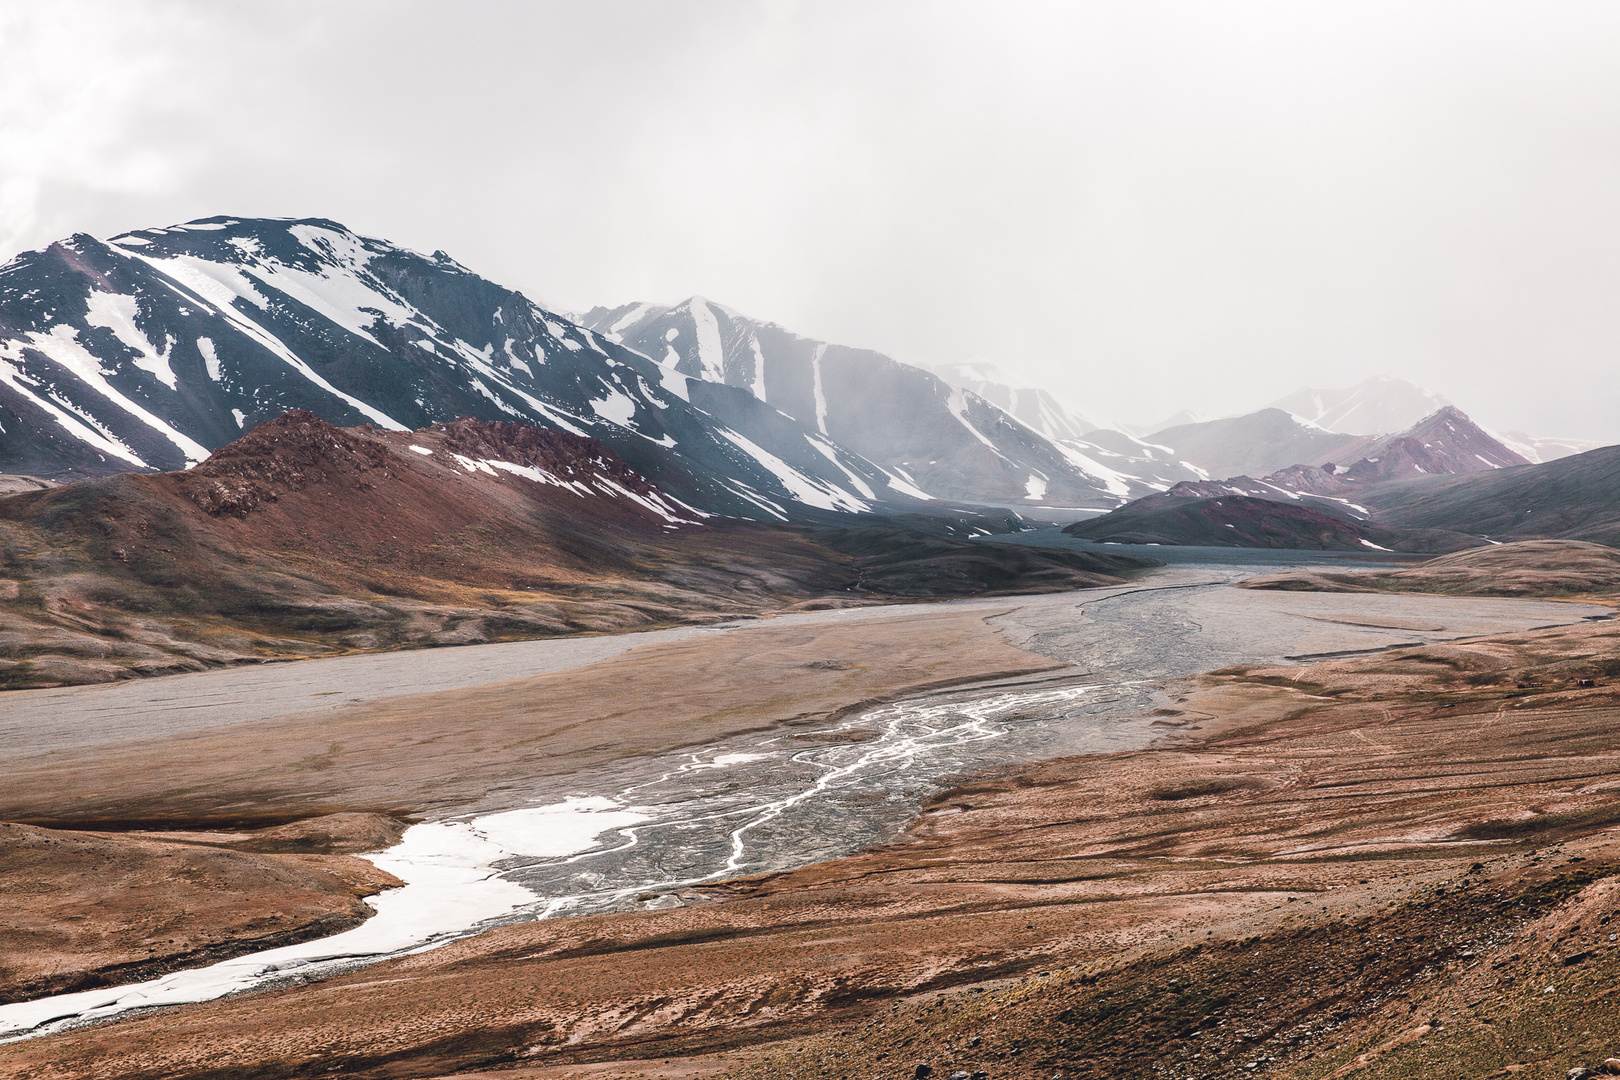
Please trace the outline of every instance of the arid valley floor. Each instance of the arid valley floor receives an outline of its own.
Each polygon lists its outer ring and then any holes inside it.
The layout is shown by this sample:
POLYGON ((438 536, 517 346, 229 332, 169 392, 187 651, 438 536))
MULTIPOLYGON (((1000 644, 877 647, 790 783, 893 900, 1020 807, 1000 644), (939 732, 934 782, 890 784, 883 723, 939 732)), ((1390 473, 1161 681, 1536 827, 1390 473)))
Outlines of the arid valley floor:
POLYGON ((867 785, 832 786, 780 813, 778 844, 811 836, 836 858, 764 861, 696 886, 653 890, 604 913, 503 923, 440 947, 211 1001, 145 1011, 0 1045, 0 1072, 16 1077, 952 1077, 1552 1077, 1620 1054, 1620 841, 1620 643, 1609 549, 1566 544, 1395 572, 1377 581, 1307 568, 1253 581, 1253 569, 1179 566, 1112 588, 941 604, 857 608, 626 637, 486 645, 470 676, 439 661, 466 650, 385 653, 12 694, 0 701, 3 756, 0 1003, 135 981, 356 926, 390 876, 358 855, 394 844, 405 825, 617 792, 693 752, 735 756, 733 788, 818 748, 889 746, 885 708, 953 718, 1013 697, 966 741, 917 751, 867 785))

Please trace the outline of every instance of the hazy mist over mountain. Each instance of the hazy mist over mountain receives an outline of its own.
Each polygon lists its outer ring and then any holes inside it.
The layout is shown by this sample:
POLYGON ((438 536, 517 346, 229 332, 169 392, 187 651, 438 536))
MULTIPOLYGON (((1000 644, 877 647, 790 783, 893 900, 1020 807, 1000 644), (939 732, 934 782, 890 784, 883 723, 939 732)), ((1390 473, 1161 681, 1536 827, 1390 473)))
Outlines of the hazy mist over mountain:
POLYGON ((328 217, 425 252, 440 250, 557 311, 708 295, 816 337, 931 367, 986 359, 1053 393, 1075 413, 1142 427, 1187 408, 1207 417, 1244 413, 1307 387, 1352 387, 1379 375, 1406 379, 1498 430, 1620 442, 1614 360, 1620 352, 1620 138, 1620 8, 1596 3, 890 4, 740 0, 676 4, 285 3, 266 8, 186 2, 0 4, 0 260, 78 231, 98 236, 218 214, 328 217))

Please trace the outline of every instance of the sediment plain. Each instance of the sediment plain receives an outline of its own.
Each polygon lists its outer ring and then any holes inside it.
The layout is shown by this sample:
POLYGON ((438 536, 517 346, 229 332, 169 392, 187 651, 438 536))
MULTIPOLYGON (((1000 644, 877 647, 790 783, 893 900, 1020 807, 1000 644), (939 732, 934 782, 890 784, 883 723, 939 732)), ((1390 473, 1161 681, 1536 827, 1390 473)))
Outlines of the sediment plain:
MULTIPOLYGON (((1180 1027, 1094 1045, 1042 1011, 1061 999, 1071 1014, 1115 980, 1156 976, 1168 956, 1205 983, 1234 977, 1208 957, 1288 954, 1287 935, 1348 920, 1389 919, 1488 871, 1504 896, 1548 868, 1527 853, 1561 840, 1589 877, 1611 857, 1599 837, 1614 801, 1615 703, 1602 658, 1616 652, 1606 607, 1416 596, 1340 596, 1231 590, 1231 572, 1174 572, 1118 590, 829 614, 819 622, 753 625, 654 644, 579 667, 479 687, 389 696, 184 731, 179 755, 115 737, 74 747, 89 771, 54 781, 67 747, 6 761, 31 779, 3 815, 86 825, 113 821, 213 827, 264 802, 291 818, 358 809, 429 815, 554 793, 572 765, 658 751, 788 725, 811 729, 858 706, 956 682, 1027 678, 1150 681, 1155 707, 1124 718, 1143 738, 1130 750, 1012 766, 947 784, 901 837, 847 858, 713 887, 680 906, 514 925, 321 982, 149 1014, 0 1047, 0 1063, 17 1076, 434 1076, 496 1067, 501 1075, 687 1075, 726 1071, 891 1076, 985 1070, 990 1076, 1282 1074, 1343 1044, 1381 1036, 1393 1016, 1375 1010, 1415 989, 1409 969, 1387 973, 1304 1059, 1295 1040, 1256 1056, 1230 1025, 1194 1048, 1180 1027), (1397 645, 1396 651, 1275 666, 1281 657, 1360 652, 1397 645), (116 768, 128 752, 149 754, 141 769, 116 768), (576 722, 587 702, 602 714, 591 725, 576 722), (318 731, 326 758, 309 766, 318 731)), ((1236 1016, 1230 993, 1192 1023, 1198 1032, 1236 1016)), ((1308 995, 1295 1010, 1306 1024, 1321 1003, 1308 995)), ((74 692, 109 695, 142 687, 128 684, 74 692)))

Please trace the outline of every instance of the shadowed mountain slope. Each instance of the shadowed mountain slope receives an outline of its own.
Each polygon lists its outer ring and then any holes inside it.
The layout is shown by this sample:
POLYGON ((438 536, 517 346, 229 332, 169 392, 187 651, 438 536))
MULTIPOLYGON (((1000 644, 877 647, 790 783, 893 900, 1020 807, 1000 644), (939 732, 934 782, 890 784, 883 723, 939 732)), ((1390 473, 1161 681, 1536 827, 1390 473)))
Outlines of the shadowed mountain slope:
POLYGON ((1539 537, 1586 540, 1613 546, 1620 545, 1620 446, 1610 446, 1536 465, 1530 465, 1467 476, 1428 478, 1382 487, 1368 494, 1368 503, 1379 521, 1408 528, 1448 528, 1500 540, 1539 537))

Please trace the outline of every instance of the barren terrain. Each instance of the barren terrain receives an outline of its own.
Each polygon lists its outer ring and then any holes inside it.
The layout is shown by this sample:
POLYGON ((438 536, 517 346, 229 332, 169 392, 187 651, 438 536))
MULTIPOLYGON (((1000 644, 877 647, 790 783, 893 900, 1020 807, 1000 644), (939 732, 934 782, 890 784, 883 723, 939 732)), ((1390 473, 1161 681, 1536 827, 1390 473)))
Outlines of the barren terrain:
POLYGON ((1596 543, 1566 540, 1532 540, 1471 549, 1431 560, 1417 566, 1394 570, 1330 571, 1319 569, 1303 569, 1256 577, 1243 584, 1248 589, 1330 592, 1423 592, 1465 596, 1576 596, 1620 593, 1620 550, 1596 543))
MULTIPOLYGON (((916 1076, 918 1067, 995 1077, 1435 1075, 1435 1070, 1549 1076, 1608 1057, 1620 1036, 1604 1000, 1618 960, 1606 920, 1620 905, 1609 889, 1620 862, 1606 833, 1620 823, 1620 631, 1613 622, 1586 623, 1293 666, 1243 665, 1171 682, 1153 717, 1171 737, 1156 748, 1001 769, 941 794, 902 839, 853 856, 708 890, 709 903, 511 926, 314 985, 253 994, 0 1047, 0 1064, 18 1076, 440 1076, 492 1069, 491 1076, 916 1076)), ((785 696, 752 719, 825 714, 850 695, 883 696, 881 683, 826 687, 792 673, 806 663, 900 645, 911 622, 873 622, 833 649, 820 634, 776 644, 728 690, 781 683, 785 696)), ((946 647, 952 674, 1004 668, 1008 649, 981 620, 941 610, 918 624, 946 647)), ((698 688, 760 651, 716 637, 650 649, 648 671, 702 670, 698 688), (710 648, 726 663, 695 669, 710 648)), ((389 790, 363 751, 305 775, 306 784, 389 790)), ((529 693, 548 700, 575 678, 582 698, 607 686, 591 668, 539 677, 529 693)), ((129 805, 185 806, 174 794, 137 782, 117 796, 129 805)), ((693 709, 689 731, 706 733, 724 711, 717 702, 693 709)), ((477 776, 479 754, 469 749, 442 777, 477 776)), ((479 706, 521 724, 497 687, 479 706)), ((635 723, 605 716, 600 731, 635 738, 635 723)), ((353 731, 369 739, 382 722, 361 708, 353 731)), ((909 669, 912 687, 942 674, 926 665, 909 669)), ((635 669, 628 654, 615 672, 622 693, 635 669)), ((64 785, 35 806, 60 805, 73 794, 64 785)), ((429 723, 437 710, 421 705, 411 724, 429 723)))
POLYGON ((130 835, 43 829, 0 822, 0 894, 6 905, 0 920, 0 1004, 107 985, 144 981, 175 969, 341 932, 369 918, 372 910, 360 899, 400 883, 367 861, 340 853, 377 850, 397 840, 405 827, 398 820, 339 814, 249 835, 196 833, 130 835))
POLYGON ((117 741, 33 753, 23 739, 0 751, 12 782, 0 796, 0 819, 57 825, 184 828, 265 825, 343 810, 418 816, 487 803, 495 791, 507 807, 525 803, 512 786, 600 764, 785 724, 816 724, 853 705, 1001 675, 1027 674, 1064 666, 1008 645, 985 621, 987 611, 923 610, 903 619, 878 618, 809 626, 765 624, 735 633, 656 644, 585 667, 456 690, 398 695, 329 709, 309 698, 307 708, 248 725, 230 723, 180 734, 131 732, 117 741))

